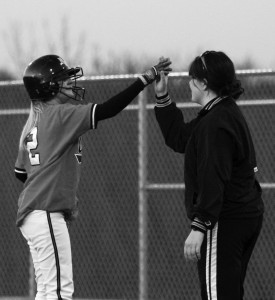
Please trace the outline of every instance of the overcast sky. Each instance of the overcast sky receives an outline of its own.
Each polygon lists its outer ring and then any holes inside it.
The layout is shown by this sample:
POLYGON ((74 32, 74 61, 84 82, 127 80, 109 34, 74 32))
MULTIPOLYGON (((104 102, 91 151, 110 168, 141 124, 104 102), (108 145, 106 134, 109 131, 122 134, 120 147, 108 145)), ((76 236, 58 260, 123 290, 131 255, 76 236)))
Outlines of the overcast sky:
MULTIPOLYGON (((93 45, 97 45, 99 50, 103 53, 112 52, 119 55, 128 52, 142 59, 142 55, 156 56, 156 61, 161 55, 168 56, 184 66, 195 56, 206 50, 220 50, 226 52, 232 59, 236 63, 248 58, 254 62, 258 68, 275 68, 275 0, 44 0, 0 0, 0 68, 8 66, 12 67, 12 55, 24 56, 24 51, 15 54, 11 53, 11 40, 9 36, 12 26, 19 26, 22 30, 22 38, 27 48, 31 46, 31 38, 36 35, 36 42, 39 41, 40 47, 35 46, 33 56, 44 56, 46 49, 44 45, 46 39, 49 44, 49 38, 55 44, 60 37, 60 28, 63 16, 66 16, 69 21, 68 35, 73 43, 78 43, 78 36, 85 31, 86 47, 93 49, 93 45), (45 37, 45 25, 50 35, 45 37)), ((62 56, 62 49, 60 53, 56 53, 62 56)))

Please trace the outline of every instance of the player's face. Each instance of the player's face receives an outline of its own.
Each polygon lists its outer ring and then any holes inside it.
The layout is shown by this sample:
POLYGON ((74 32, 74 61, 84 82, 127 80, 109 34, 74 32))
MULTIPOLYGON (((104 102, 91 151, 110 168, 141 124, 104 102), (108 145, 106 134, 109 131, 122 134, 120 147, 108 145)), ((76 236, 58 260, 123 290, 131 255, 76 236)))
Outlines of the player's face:
POLYGON ((197 102, 195 103, 201 104, 203 98, 204 92, 203 86, 203 82, 195 78, 191 78, 190 82, 189 80, 189 85, 191 92, 192 96, 191 98, 192 102, 197 102))
POLYGON ((74 86, 74 81, 70 78, 69 78, 65 80, 60 84, 61 88, 61 91, 60 89, 61 95, 65 96, 64 97, 64 100, 68 100, 68 98, 66 97, 74 98, 75 95, 74 94, 72 90, 73 84, 74 86))

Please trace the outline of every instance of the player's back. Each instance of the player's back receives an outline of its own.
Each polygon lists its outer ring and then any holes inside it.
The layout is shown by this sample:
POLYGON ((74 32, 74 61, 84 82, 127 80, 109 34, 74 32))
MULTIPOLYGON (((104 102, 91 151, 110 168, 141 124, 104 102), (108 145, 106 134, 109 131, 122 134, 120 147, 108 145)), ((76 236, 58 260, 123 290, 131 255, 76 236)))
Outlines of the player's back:
MULTIPOLYGON (((81 153, 82 149, 80 136, 90 129, 90 105, 79 105, 63 104, 61 105, 47 105, 40 116, 38 123, 31 131, 27 138, 27 149, 22 157, 21 166, 23 161, 28 174, 28 178, 19 199, 19 221, 27 213, 33 210, 62 211, 73 209, 76 201, 76 192, 80 175, 81 153)), ((18 166, 21 163, 17 161, 18 166)))

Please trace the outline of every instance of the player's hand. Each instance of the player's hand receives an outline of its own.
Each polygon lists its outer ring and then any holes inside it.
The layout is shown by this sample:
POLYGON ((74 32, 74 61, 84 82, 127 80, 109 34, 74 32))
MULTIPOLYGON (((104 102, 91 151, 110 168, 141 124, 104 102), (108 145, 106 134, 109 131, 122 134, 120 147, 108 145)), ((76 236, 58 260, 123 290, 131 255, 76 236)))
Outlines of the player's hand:
POLYGON ((166 95, 168 92, 168 75, 166 75, 164 71, 161 71, 160 74, 160 79, 154 82, 154 84, 155 94, 159 97, 166 95))
POLYGON ((154 66, 148 70, 144 72, 145 73, 141 75, 146 83, 146 85, 150 84, 156 80, 160 79, 160 72, 162 71, 167 75, 172 69, 170 66, 172 62, 171 62, 169 58, 167 58, 161 57, 158 64, 154 66))
POLYGON ((201 246, 204 239, 204 236, 205 234, 199 231, 197 231, 191 230, 191 231, 185 242, 184 251, 184 255, 186 260, 197 261, 201 258, 201 246))
POLYGON ((170 58, 168 58, 160 57, 159 62, 158 64, 153 67, 154 68, 155 68, 158 74, 157 73, 157 78, 155 79, 159 79, 159 75, 162 70, 166 76, 167 75, 172 71, 172 68, 170 66, 172 62, 171 63, 170 58))

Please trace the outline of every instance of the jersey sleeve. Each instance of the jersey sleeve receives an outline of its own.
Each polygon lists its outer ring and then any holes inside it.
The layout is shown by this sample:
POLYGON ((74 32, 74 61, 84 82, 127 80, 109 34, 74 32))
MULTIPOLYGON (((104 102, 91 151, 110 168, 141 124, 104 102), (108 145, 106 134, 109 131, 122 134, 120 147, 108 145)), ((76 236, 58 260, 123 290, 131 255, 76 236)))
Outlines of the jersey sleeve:
POLYGON ((27 180, 28 174, 27 170, 28 168, 27 163, 28 155, 26 150, 24 149, 19 149, 17 159, 15 164, 15 168, 14 170, 16 178, 23 182, 23 183, 27 180))
POLYGON ((80 104, 76 105, 70 104, 64 104, 59 106, 59 115, 61 126, 61 131, 69 138, 78 138, 86 132, 91 129, 96 129, 95 115, 94 111, 95 111, 96 104, 91 103, 87 104, 80 104))

